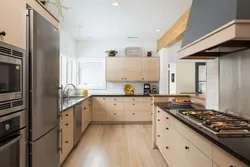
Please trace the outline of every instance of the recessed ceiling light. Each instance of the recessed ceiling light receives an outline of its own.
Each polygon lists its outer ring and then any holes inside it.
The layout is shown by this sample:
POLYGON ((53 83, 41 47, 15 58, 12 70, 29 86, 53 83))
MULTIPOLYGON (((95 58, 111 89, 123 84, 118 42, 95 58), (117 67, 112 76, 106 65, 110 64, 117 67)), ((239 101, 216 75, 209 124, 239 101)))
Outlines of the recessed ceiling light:
POLYGON ((120 29, 116 29, 117 33, 119 30, 120 29))
POLYGON ((158 29, 157 28, 156 32, 160 32, 162 30, 158 29))
POLYGON ((118 2, 114 2, 113 1, 112 6, 116 7, 120 6, 120 3, 118 2))

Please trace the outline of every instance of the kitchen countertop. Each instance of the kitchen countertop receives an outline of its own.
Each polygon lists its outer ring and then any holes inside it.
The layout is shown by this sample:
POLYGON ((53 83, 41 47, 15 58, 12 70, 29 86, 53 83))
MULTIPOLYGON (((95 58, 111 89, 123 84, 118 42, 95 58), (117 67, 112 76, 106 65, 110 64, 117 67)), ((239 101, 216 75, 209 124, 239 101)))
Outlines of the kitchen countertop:
POLYGON ((187 126, 195 131, 216 145, 230 154, 246 164, 250 166, 250 137, 233 137, 227 136, 219 137, 210 133, 209 133, 204 129, 198 127, 191 123, 187 120, 181 116, 176 112, 179 110, 175 109, 170 109, 168 106, 169 103, 155 103, 155 105, 163 110, 175 118, 183 123, 187 126))
POLYGON ((64 111, 72 107, 78 103, 83 101, 83 100, 87 99, 91 97, 150 97, 150 95, 146 95, 140 94, 132 95, 116 94, 92 94, 94 95, 82 96, 74 96, 67 98, 66 97, 63 101, 63 111, 64 111))

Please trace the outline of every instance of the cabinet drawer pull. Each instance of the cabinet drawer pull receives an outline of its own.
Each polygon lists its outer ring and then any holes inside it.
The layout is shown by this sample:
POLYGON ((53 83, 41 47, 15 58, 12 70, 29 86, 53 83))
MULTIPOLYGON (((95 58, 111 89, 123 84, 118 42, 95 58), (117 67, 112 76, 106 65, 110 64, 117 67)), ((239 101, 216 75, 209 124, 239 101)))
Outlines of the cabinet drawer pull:
POLYGON ((70 143, 67 141, 65 141, 65 143, 70 143))
POLYGON ((121 79, 123 79, 122 77, 121 79))
POLYGON ((141 79, 144 80, 144 78, 141 79))
POLYGON ((150 105, 153 106, 153 104, 150 105))
POLYGON ((167 121, 169 118, 170 117, 166 117, 167 121))
POLYGON ((67 126, 70 124, 65 124, 67 126))
POLYGON ((169 130, 168 126, 167 128, 166 126, 166 130, 169 130))
POLYGON ((116 100, 115 98, 114 100, 116 100))
POLYGON ((6 32, 5 31, 1 31, 3 32, 0 32, 0 36, 6 36, 6 32))
POLYGON ((105 98, 102 99, 105 100, 105 98))
POLYGON ((113 114, 116 115, 116 113, 113 114))
POLYGON ((157 135, 157 137, 160 137, 160 135, 157 135))
POLYGON ((160 119, 157 120, 160 121, 160 119))
POLYGON ((133 105, 135 105, 134 103, 133 105))
POLYGON ((135 115, 135 113, 132 114, 135 115))
POLYGON ((166 149, 168 149, 170 148, 166 146, 166 149))
POLYGON ((126 77, 125 80, 127 79, 126 77))
POLYGON ((153 115, 153 113, 150 114, 153 115))
POLYGON ((133 100, 135 100, 134 98, 133 100))
POLYGON ((116 105, 115 103, 114 105, 116 105))
POLYGON ((67 113, 65 116, 69 116, 67 113))
POLYGON ((160 111, 157 112, 160 113, 160 111))
POLYGON ((185 149, 188 150, 190 148, 187 146, 185 146, 185 149))

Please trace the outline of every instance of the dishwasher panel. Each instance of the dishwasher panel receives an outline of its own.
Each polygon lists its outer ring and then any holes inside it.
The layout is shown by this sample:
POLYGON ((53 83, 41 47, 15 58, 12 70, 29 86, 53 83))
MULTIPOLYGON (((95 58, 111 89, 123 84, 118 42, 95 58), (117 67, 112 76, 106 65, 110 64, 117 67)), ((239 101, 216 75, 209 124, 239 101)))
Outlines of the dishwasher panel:
POLYGON ((75 105, 74 110, 74 145, 78 145, 77 144, 79 141, 81 137, 82 131, 82 103, 79 103, 75 105))

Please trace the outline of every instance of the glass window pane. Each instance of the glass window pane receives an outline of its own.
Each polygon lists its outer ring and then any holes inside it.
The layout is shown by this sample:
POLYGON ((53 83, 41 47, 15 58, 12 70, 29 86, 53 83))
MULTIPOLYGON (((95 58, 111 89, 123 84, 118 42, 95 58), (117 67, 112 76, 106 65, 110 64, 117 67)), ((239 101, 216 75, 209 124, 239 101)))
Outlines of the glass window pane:
POLYGON ((199 68, 199 81, 206 81, 206 66, 202 65, 200 65, 199 68))

